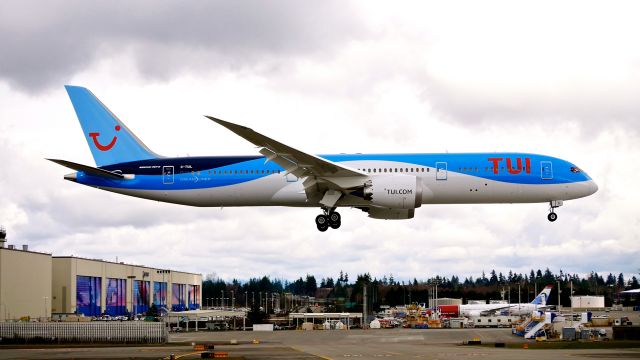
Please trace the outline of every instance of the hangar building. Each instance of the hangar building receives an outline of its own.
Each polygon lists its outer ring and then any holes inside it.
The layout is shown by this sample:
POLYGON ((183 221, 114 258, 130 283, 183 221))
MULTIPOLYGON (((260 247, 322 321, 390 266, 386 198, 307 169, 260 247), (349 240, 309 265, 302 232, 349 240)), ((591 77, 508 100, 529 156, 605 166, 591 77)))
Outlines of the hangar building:
POLYGON ((70 257, 54 257, 52 261, 52 313, 81 313, 87 316, 95 316, 104 313, 111 315, 138 314, 146 312, 152 304, 174 311, 193 310, 200 308, 202 275, 197 274, 98 260, 70 257))
POLYGON ((25 244, 20 249, 12 245, 4 248, 4 241, 0 241, 0 321, 15 320, 28 317, 32 319, 49 319, 52 313, 72 313, 94 316, 102 314, 119 315, 145 313, 152 304, 174 311, 192 310, 201 308, 202 284, 202 275, 199 274, 98 260, 67 256, 55 256, 45 253, 30 251, 25 244))

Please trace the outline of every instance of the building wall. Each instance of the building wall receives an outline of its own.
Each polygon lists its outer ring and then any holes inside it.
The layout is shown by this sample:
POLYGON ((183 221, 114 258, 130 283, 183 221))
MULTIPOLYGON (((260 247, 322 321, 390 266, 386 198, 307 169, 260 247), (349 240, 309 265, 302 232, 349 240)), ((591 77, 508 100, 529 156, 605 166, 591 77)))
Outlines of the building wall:
POLYGON ((571 306, 574 308, 604 308, 605 306, 604 300, 604 296, 572 296, 571 299, 571 306))
POLYGON ((15 319, 27 316, 31 318, 50 318, 52 308, 52 259, 50 254, 41 253, 4 248, 0 248, 0 321, 15 319))
POLYGON ((436 303, 436 299, 431 298, 430 297, 428 306, 431 308, 442 305, 461 305, 462 303, 462 299, 448 298, 438 298, 436 303))
POLYGON ((167 307, 171 310, 172 289, 174 283, 185 284, 183 298, 188 301, 188 285, 198 285, 198 307, 201 307, 202 291, 202 275, 175 271, 163 271, 159 269, 104 261, 71 257, 53 257, 53 288, 54 306, 52 310, 55 313, 75 313, 77 309, 77 276, 88 276, 100 278, 101 289, 100 294, 100 308, 102 313, 106 310, 107 278, 122 279, 126 281, 126 309, 131 312, 133 308, 133 281, 140 280, 149 282, 149 289, 147 302, 150 306, 153 302, 153 294, 154 282, 167 282, 167 294, 166 299, 167 307))

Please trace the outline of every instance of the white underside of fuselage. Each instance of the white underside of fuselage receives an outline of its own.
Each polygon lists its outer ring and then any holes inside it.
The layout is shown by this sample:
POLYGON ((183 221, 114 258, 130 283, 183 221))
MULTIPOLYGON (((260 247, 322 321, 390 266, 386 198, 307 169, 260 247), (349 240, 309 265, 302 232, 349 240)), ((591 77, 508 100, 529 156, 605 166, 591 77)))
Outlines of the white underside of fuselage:
MULTIPOLYGON (((436 179, 436 170, 430 167, 428 171, 412 174, 420 178, 423 187, 421 204, 463 204, 486 203, 534 203, 576 199, 586 195, 590 185, 588 181, 559 184, 530 184, 512 183, 490 180, 477 176, 450 171, 446 175, 446 179, 436 179)), ((254 180, 232 185, 197 189, 171 190, 169 185, 166 190, 148 190, 102 187, 100 189, 131 196, 153 200, 199 207, 274 206, 319 207, 318 203, 308 201, 301 180, 292 181, 281 174, 274 174, 254 180)), ((342 164, 356 168, 412 167, 416 165, 379 161, 351 161, 342 164)), ((340 207, 361 206, 369 206, 374 205, 362 199, 352 196, 342 198, 336 205, 340 207)), ((371 174, 371 177, 391 175, 387 173, 371 174)))

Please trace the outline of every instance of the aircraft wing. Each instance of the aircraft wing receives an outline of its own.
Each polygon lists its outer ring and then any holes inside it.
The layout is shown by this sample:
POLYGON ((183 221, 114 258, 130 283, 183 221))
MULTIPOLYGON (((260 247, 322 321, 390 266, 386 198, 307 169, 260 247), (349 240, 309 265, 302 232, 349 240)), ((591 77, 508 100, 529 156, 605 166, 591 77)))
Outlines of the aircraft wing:
POLYGON ((315 201, 328 208, 334 207, 340 198, 363 186, 368 174, 360 171, 296 149, 257 132, 247 127, 229 122, 210 116, 205 116, 211 120, 225 127, 246 140, 261 148, 259 152, 266 157, 266 162, 273 161, 286 170, 284 175, 291 174, 303 179, 303 187, 308 200, 315 201))
POLYGON ((320 157, 306 153, 284 144, 257 132, 247 127, 239 125, 210 116, 205 116, 209 119, 225 127, 241 137, 257 146, 261 147, 260 153, 264 155, 268 161, 273 161, 284 168, 286 171, 286 175, 290 173, 300 178, 311 176, 320 177, 335 177, 366 176, 365 173, 330 161, 320 157))

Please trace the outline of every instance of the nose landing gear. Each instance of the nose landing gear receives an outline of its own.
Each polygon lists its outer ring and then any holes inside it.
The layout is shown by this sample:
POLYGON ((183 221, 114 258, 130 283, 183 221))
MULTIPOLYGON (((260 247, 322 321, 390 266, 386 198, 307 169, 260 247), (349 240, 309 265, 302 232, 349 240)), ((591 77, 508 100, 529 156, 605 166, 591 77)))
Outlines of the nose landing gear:
POLYGON ((550 222, 553 222, 557 220, 558 216, 555 212, 554 209, 559 207, 563 205, 563 204, 562 200, 558 200, 554 201, 550 201, 550 206, 549 211, 550 211, 547 217, 550 222))
POLYGON ((330 227, 333 229, 338 229, 341 225, 341 217, 339 213, 335 211, 335 208, 327 209, 323 208, 323 214, 318 215, 315 219, 316 225, 319 231, 324 232, 330 227))

